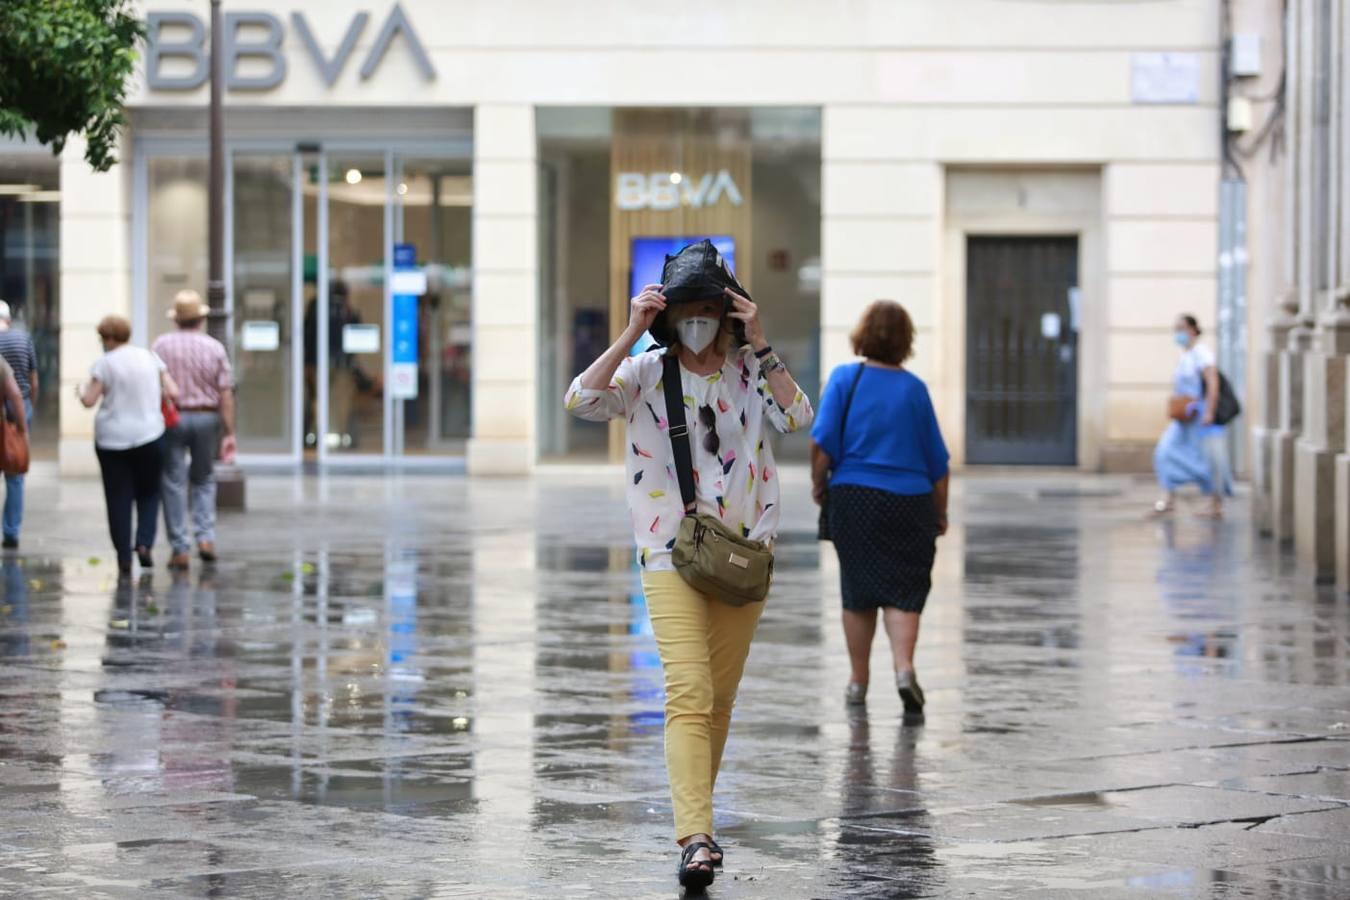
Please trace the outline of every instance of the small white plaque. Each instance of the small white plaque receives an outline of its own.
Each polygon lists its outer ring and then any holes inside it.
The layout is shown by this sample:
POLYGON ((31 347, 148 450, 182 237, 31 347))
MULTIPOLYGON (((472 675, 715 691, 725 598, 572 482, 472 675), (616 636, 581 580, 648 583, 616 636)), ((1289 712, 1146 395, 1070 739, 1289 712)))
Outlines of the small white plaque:
POLYGON ((240 344, 242 350, 252 352, 268 352, 277 351, 280 346, 280 334, 279 323, 272 321, 252 320, 243 322, 241 327, 240 344))
POLYGON ((402 270, 394 271, 391 278, 391 295, 402 295, 423 296, 428 292, 428 280, 426 272, 420 268, 415 270, 402 270))
POLYGON ((1044 313, 1041 318, 1041 330, 1043 338, 1047 340, 1056 340, 1060 338, 1062 325, 1060 315, 1056 313, 1044 313))
POLYGON ((343 326, 342 342, 343 352, 350 354, 371 354, 380 352, 380 326, 371 324, 351 324, 343 326))
POLYGON ((397 399, 415 399, 418 395, 418 365, 414 363, 392 363, 390 367, 390 397, 397 399))
POLYGON ((1201 65, 1199 55, 1195 53, 1179 52, 1140 52, 1132 55, 1132 101, 1141 104, 1195 104, 1199 102, 1201 65))

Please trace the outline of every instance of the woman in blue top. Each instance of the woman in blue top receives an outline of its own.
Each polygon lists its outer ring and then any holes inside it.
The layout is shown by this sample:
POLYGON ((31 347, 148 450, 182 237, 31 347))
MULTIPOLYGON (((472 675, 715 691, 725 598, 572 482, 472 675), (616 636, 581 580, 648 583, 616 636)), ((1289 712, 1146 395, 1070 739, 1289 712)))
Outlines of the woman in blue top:
POLYGON ((1232 477, 1226 450, 1226 426, 1215 422, 1220 390, 1220 376, 1213 353, 1200 342, 1201 330, 1195 316, 1181 315, 1175 323, 1173 335, 1176 344, 1184 351, 1174 372, 1172 397, 1169 402, 1173 419, 1155 448, 1154 465, 1159 483, 1166 493, 1154 506, 1155 515, 1169 515, 1175 510, 1175 492, 1184 485, 1195 484, 1210 498, 1210 505, 1203 515, 1217 519, 1223 516, 1223 497, 1232 496, 1232 477))
POLYGON ((915 330, 908 312, 897 302, 882 300, 870 304, 851 336, 853 351, 865 361, 836 368, 824 390, 812 434, 813 497, 825 507, 825 522, 840 560, 844 629, 852 671, 845 698, 849 705, 864 704, 869 680, 869 659, 879 608, 891 643, 897 688, 907 714, 922 714, 925 699, 914 672, 913 656, 922 614, 930 589, 937 537, 947 531, 948 455, 926 385, 902 366, 912 355, 915 330))

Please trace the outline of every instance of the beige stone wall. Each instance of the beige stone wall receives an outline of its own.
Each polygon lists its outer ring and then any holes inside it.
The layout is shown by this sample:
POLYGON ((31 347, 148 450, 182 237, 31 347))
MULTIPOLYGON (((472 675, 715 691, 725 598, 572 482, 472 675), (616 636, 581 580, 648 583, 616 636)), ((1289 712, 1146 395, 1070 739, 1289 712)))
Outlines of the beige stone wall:
MULTIPOLYGON (((907 302, 920 325, 918 372, 932 383, 943 423, 959 434, 963 400, 957 379, 961 296, 951 282, 944 192, 948 173, 959 168, 1094 173, 1100 187, 1093 315, 1101 325, 1082 357, 1086 409, 1083 466, 1108 465, 1113 451, 1143 448, 1156 436, 1171 358, 1165 331, 1181 307, 1212 319, 1214 288, 1218 4, 1208 0, 1162 2, 969 0, 793 0, 690 0, 677 6, 645 0, 596 0, 579 22, 575 4, 460 0, 449 15, 442 0, 402 0, 438 74, 434 81, 421 80, 405 47, 395 43, 371 79, 360 79, 359 68, 393 3, 367 4, 372 19, 333 89, 324 86, 288 18, 300 8, 330 58, 357 8, 350 4, 281 4, 263 0, 250 8, 272 9, 286 24, 287 77, 277 90, 232 94, 230 104, 285 108, 325 105, 475 107, 474 245, 475 401, 469 465, 476 472, 526 471, 535 461, 537 280, 533 108, 538 105, 809 105, 823 108, 822 287, 821 330, 823 373, 848 357, 846 334, 865 302, 882 295, 907 302), (1197 103, 1172 106, 1136 105, 1130 90, 1135 52, 1178 51, 1197 55, 1201 76, 1197 103)), ((116 281, 111 296, 127 303, 126 195, 99 207, 97 233, 79 237, 123 255, 99 271, 116 281)), ((203 104, 207 93, 152 92, 139 85, 132 93, 132 106, 203 104)), ((146 9, 207 11, 204 0, 147 0, 146 9)), ((1009 228, 1035 228, 1037 217, 1008 215, 1009 228)), ((79 305, 74 284, 64 295, 73 312, 79 305)), ((85 437, 70 420, 71 445, 85 437)))
MULTIPOLYGON (((63 475, 96 475, 98 468, 93 445, 93 410, 86 410, 75 398, 75 386, 87 379, 90 367, 102 351, 94 329, 105 315, 116 314, 131 317, 131 166, 123 164, 104 174, 92 172, 84 160, 84 141, 71 140, 61 156, 62 205, 60 227, 61 278, 60 391, 60 429, 59 462, 63 475)), ((128 159, 129 145, 125 141, 118 157, 124 161, 128 159)))

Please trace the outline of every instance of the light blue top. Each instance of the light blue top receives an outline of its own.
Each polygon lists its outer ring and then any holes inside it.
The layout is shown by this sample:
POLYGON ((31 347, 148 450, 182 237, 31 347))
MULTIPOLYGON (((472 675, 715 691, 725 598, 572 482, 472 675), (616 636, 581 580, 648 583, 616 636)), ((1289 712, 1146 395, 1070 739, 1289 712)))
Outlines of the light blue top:
POLYGON ((1206 388, 1203 375, 1204 371, 1216 365, 1215 357, 1211 351, 1202 344, 1197 343, 1183 353, 1174 372, 1173 390, 1177 394, 1194 398, 1193 402, 1187 406, 1192 418, 1190 423, 1200 428, 1202 434, 1222 434, 1226 426, 1217 424, 1204 425, 1199 419, 1205 407, 1206 388))
POLYGON ((841 442, 840 426, 848 393, 862 363, 837 367, 826 385, 812 431, 813 438, 834 463, 831 485, 855 485, 875 488, 903 495, 929 494, 936 482, 947 474, 949 455, 941 434, 929 393, 923 381, 908 371, 864 366, 850 407, 841 442))

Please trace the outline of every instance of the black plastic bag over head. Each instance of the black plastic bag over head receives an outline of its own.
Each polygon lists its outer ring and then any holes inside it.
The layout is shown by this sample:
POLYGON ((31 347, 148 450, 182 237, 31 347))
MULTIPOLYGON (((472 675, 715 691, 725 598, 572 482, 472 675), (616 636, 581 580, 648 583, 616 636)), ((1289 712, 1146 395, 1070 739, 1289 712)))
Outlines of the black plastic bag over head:
MULTIPOLYGON (((668 322, 668 310, 677 305, 702 301, 712 298, 724 300, 724 311, 730 309, 732 303, 725 293, 727 288, 751 300, 749 293, 740 283, 723 257, 710 240, 706 239, 685 247, 674 255, 667 255, 661 277, 662 291, 667 301, 667 309, 656 317, 649 329, 651 336, 663 346, 671 346, 676 335, 668 322)), ((740 343, 746 343, 742 322, 735 321, 735 334, 740 343)))

